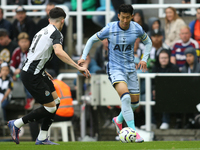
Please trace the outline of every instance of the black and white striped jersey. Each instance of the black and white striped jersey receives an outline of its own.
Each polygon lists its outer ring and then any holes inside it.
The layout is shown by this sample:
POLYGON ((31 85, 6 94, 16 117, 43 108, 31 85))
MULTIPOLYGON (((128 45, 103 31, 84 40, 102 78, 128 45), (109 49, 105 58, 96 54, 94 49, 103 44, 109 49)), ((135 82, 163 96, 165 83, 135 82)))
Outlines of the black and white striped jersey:
POLYGON ((53 45, 56 44, 60 44, 62 45, 63 40, 63 36, 61 33, 54 25, 50 24, 49 25, 39 31, 34 37, 28 52, 27 58, 22 69, 22 70, 35 75, 43 72, 47 63, 51 60, 53 52, 53 45))

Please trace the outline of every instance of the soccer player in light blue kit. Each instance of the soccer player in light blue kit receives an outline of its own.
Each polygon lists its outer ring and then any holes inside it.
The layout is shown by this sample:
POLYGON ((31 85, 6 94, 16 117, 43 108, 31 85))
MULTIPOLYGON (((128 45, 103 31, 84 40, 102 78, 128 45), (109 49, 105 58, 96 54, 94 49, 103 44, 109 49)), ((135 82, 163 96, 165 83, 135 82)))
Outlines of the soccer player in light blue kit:
MULTIPOLYGON (((109 55, 109 60, 107 66, 107 73, 112 84, 115 89, 120 97, 121 101, 121 110, 120 114, 112 119, 112 122, 115 124, 118 135, 122 127, 122 122, 125 120, 128 126, 135 130, 134 114, 133 113, 135 109, 139 106, 139 87, 137 75, 136 70, 138 66, 143 71, 147 70, 146 63, 151 49, 152 43, 150 39, 144 31, 140 25, 133 21, 131 21, 133 18, 133 9, 131 5, 122 4, 119 8, 119 12, 118 15, 119 21, 109 23, 100 31, 95 34, 87 41, 82 57, 78 62, 79 66, 80 65, 85 62, 86 57, 90 50, 94 42, 101 40, 108 39, 109 55), (145 45, 145 49, 143 57, 141 61, 135 66, 134 59, 134 43, 137 38, 140 38, 145 45)), ((134 142, 140 143, 145 140, 136 132, 136 141, 134 142)))

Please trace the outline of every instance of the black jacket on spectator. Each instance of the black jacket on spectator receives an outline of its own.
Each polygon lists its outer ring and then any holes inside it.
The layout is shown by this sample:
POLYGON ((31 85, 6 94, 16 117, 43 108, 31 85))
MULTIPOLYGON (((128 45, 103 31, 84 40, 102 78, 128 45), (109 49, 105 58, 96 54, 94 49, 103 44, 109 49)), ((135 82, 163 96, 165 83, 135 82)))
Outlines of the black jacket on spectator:
POLYGON ((24 21, 24 24, 22 25, 20 25, 19 21, 16 18, 14 21, 12 25, 12 27, 11 38, 16 41, 17 41, 17 36, 18 38, 19 33, 24 32, 26 32, 29 36, 30 41, 32 41, 33 38, 36 33, 36 25, 32 19, 27 16, 26 17, 24 21), (20 27, 21 26, 21 30, 20 27))
POLYGON ((156 61, 155 65, 152 70, 152 73, 179 73, 179 68, 175 65, 170 62, 170 54, 169 50, 165 49, 162 49, 160 53, 163 51, 166 51, 169 57, 169 62, 167 66, 165 67, 167 68, 161 68, 161 66, 159 62, 159 55, 156 59, 156 61))

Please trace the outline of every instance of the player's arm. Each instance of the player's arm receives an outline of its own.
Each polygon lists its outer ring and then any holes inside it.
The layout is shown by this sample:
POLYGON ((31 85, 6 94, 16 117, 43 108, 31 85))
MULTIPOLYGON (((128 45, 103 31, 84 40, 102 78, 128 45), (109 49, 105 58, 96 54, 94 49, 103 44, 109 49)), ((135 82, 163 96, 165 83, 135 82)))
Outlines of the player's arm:
POLYGON ((89 52, 95 42, 99 41, 99 37, 98 39, 96 34, 95 34, 91 37, 90 37, 88 41, 87 41, 84 49, 83 52, 81 59, 78 61, 78 65, 82 65, 82 63, 84 63, 89 52))
POLYGON ((152 42, 146 33, 144 32, 143 36, 141 37, 140 38, 144 44, 145 46, 143 57, 141 61, 140 61, 138 65, 143 72, 144 70, 144 73, 146 69, 147 71, 147 68, 146 63, 149 56, 150 52, 152 48, 152 42))
POLYGON ((55 44, 53 45, 54 51, 55 53, 58 58, 64 62, 72 66, 80 71, 84 76, 88 77, 88 75, 91 76, 90 73, 87 68, 83 67, 81 67, 75 63, 63 49, 61 44, 55 44), (85 75, 84 73, 85 71, 85 75))

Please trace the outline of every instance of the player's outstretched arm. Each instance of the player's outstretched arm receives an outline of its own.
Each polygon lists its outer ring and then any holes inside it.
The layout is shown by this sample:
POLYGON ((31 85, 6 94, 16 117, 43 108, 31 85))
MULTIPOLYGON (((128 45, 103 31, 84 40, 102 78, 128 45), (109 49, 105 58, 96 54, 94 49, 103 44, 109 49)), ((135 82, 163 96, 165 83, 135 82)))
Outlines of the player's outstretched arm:
POLYGON ((99 41, 99 40, 96 35, 95 33, 94 35, 90 37, 86 43, 85 47, 83 51, 82 57, 81 58, 78 62, 78 65, 82 66, 83 62, 84 63, 89 52, 92 47, 92 46, 95 42, 99 41))
POLYGON ((58 44, 55 44, 53 45, 54 51, 57 57, 65 63, 66 63, 72 66, 78 70, 87 78, 89 77, 87 76, 91 76, 91 75, 87 68, 79 66, 79 65, 74 62, 62 48, 62 45, 58 44))

